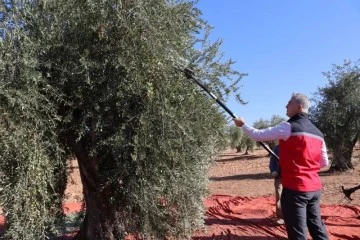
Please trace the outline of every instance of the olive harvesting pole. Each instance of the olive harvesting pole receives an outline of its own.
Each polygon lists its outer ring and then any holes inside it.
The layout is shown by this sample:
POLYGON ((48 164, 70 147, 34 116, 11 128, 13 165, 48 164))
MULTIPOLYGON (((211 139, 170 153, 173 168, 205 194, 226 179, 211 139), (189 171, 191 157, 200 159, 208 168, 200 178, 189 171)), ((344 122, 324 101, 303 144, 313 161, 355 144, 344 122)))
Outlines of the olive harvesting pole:
MULTIPOLYGON (((218 103, 231 117, 236 118, 235 114, 215 95, 199 80, 196 78, 194 73, 191 69, 187 68, 182 69, 176 68, 177 69, 183 72, 185 76, 187 79, 191 79, 194 81, 218 103)), ((279 158, 264 142, 260 141, 260 145, 270 154, 274 157, 279 160, 279 158)))

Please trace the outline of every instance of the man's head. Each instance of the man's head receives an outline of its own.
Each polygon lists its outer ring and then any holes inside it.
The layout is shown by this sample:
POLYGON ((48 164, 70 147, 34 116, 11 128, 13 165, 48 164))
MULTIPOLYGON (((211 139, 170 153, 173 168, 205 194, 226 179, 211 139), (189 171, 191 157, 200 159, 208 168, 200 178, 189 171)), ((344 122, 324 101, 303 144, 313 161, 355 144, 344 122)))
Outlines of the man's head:
POLYGON ((293 116, 298 113, 308 113, 308 110, 310 106, 310 102, 308 98, 304 95, 300 93, 293 93, 291 98, 286 106, 287 112, 287 116, 291 118, 293 116))

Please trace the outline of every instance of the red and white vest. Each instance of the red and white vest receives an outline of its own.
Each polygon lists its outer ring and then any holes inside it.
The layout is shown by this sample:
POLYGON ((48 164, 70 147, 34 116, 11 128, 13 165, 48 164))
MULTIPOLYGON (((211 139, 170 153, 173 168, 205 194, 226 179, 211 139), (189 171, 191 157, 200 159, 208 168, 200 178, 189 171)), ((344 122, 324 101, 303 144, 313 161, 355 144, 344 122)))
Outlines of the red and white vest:
POLYGON ((322 184, 318 173, 320 169, 321 150, 324 139, 324 137, 320 130, 316 128, 305 113, 300 113, 287 120, 291 125, 291 136, 286 141, 282 140, 279 141, 280 154, 279 159, 280 157, 281 180, 284 188, 302 192, 315 191, 322 189, 322 184))

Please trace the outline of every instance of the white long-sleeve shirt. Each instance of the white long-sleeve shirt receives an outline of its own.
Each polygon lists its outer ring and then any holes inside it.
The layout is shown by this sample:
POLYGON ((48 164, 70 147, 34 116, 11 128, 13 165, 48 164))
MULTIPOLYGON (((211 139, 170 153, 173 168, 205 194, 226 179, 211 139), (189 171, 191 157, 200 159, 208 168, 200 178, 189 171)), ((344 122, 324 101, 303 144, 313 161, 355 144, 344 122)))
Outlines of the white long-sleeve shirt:
MULTIPOLYGON (((255 141, 265 141, 278 140, 282 140, 286 141, 291 135, 291 127, 290 123, 286 122, 283 122, 273 127, 271 127, 264 129, 258 129, 248 126, 245 123, 242 127, 243 130, 245 134, 255 141)), ((328 165, 329 163, 327 151, 327 149, 324 139, 321 150, 320 168, 322 168, 328 165)))

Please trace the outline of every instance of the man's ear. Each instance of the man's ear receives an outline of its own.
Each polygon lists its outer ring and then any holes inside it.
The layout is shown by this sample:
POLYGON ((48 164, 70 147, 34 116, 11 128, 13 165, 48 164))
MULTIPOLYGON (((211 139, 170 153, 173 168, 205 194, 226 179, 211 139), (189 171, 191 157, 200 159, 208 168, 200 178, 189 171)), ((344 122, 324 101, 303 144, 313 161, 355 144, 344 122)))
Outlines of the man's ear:
POLYGON ((302 111, 303 107, 300 103, 297 107, 298 112, 299 111, 302 111))

